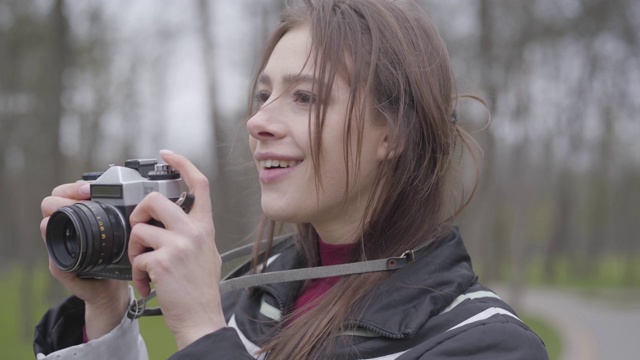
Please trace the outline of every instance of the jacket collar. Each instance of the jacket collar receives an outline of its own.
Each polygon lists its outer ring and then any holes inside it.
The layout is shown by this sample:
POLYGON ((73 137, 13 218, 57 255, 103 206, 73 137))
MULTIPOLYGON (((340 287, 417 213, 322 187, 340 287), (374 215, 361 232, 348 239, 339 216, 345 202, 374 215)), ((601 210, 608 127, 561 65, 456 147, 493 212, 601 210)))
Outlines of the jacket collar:
POLYGON ((358 303, 353 314, 363 314, 359 319, 354 317, 348 321, 356 326, 361 327, 388 337, 399 338, 410 337, 431 318, 439 313, 451 303, 457 296, 466 291, 477 278, 472 269, 470 258, 456 227, 450 234, 436 241, 424 255, 416 257, 413 262, 398 270, 382 281, 375 287, 371 293, 358 303))
MULTIPOLYGON (((353 316, 347 320, 349 324, 392 338, 403 338, 410 337, 432 317, 438 314, 458 296, 469 288, 476 278, 471 266, 471 260, 456 227, 450 234, 438 240, 412 262, 383 280, 363 299, 357 304, 352 314, 359 314, 359 317, 353 316)), ((262 285, 260 289, 269 293, 274 297, 285 314, 291 310, 303 283, 302 281, 262 285)), ((303 261, 292 243, 269 265, 269 271, 287 270, 303 267, 303 261)))

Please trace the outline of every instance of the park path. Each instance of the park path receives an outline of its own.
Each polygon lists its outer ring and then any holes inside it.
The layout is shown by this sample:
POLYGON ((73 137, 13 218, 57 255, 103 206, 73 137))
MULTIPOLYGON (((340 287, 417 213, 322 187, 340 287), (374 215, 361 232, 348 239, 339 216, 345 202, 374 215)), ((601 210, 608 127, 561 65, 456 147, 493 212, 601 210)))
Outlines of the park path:
MULTIPOLYGON (((559 360, 640 360, 640 291, 618 292, 615 297, 616 301, 606 300, 601 297, 590 297, 567 290, 552 288, 527 288, 524 293, 517 311, 530 313, 543 317, 561 333, 563 344, 563 352, 559 360)), ((499 292, 506 295, 508 292, 503 289, 499 292)))

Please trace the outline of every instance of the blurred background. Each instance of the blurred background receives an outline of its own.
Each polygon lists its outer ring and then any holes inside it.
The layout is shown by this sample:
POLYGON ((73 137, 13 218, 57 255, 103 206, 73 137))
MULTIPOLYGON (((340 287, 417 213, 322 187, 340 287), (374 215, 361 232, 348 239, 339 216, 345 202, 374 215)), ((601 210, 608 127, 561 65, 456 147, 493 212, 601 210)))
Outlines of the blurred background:
MULTIPOLYGON (((494 0, 421 0, 448 44, 460 92, 480 94, 488 101, 493 120, 485 130, 486 111, 473 104, 461 103, 461 121, 484 148, 483 171, 476 197, 458 221, 482 281, 493 285, 542 336, 555 359, 630 359, 640 317, 640 237, 635 229, 640 218, 640 3, 632 0, 546 0, 524 1, 494 0)), ((245 126, 251 75, 265 38, 277 22, 281 0, 240 0, 159 2, 150 0, 73 1, 63 0, 0 0, 0 352, 2 359, 33 359, 30 348, 34 326, 47 308, 68 295, 48 275, 46 249, 40 237, 40 202, 56 185, 77 180, 83 172, 101 170, 130 158, 155 158, 164 147, 187 155, 211 179, 218 245, 224 251, 246 240, 254 230, 259 216, 259 191, 248 148, 245 126)), ((142 326, 153 358, 166 358, 176 348, 160 319, 143 319, 142 326)))

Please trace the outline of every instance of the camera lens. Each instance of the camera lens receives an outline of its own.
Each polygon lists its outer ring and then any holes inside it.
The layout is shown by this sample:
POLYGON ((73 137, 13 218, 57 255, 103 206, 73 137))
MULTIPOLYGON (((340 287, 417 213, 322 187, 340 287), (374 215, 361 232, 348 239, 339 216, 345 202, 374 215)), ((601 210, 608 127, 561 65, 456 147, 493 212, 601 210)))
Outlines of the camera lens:
POLYGON ((63 228, 63 235, 62 233, 64 245, 67 253, 72 258, 76 258, 80 248, 79 240, 77 236, 76 230, 71 221, 67 221, 63 228))
POLYGON ((48 222, 46 232, 46 241, 49 254, 57 267, 67 272, 84 272, 102 269, 112 263, 119 261, 126 251, 127 242, 125 224, 117 209, 109 205, 91 201, 85 201, 61 208, 52 214, 48 222))

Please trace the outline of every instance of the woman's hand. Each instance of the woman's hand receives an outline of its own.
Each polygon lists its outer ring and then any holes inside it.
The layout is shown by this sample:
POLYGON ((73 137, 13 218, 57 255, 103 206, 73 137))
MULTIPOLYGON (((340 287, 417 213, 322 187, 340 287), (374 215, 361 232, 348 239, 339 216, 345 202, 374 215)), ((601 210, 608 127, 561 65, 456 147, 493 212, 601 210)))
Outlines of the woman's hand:
MULTIPOLYGON (((85 320, 87 336, 90 339, 95 339, 109 332, 118 325, 127 308, 129 301, 129 294, 127 282, 114 280, 103 280, 81 279, 77 277, 75 273, 70 273, 60 270, 50 258, 49 261, 49 269, 52 275, 72 294, 85 301, 85 320)), ((41 204, 42 213, 44 218, 40 224, 40 228, 43 239, 46 243, 46 228, 50 215, 62 206, 68 206, 80 201, 89 199, 89 185, 85 182, 76 182, 78 183, 65 184, 57 187, 52 191, 52 195, 44 199, 41 204)))
POLYGON ((221 306, 219 289, 221 261, 214 239, 215 232, 213 223, 208 180, 196 167, 183 156, 167 151, 161 151, 162 159, 179 172, 195 198, 191 212, 187 214, 178 206, 159 193, 152 193, 146 196, 141 203, 137 205, 130 217, 130 222, 132 227, 128 252, 132 268, 133 285, 144 297, 150 293, 150 282, 153 283, 165 321, 176 339, 180 350, 205 335, 226 326, 221 306), (147 224, 152 219, 163 222, 164 228, 147 224))

